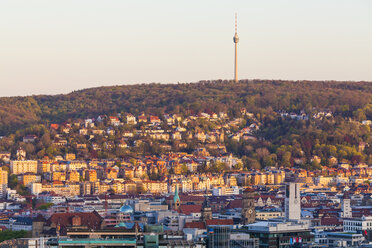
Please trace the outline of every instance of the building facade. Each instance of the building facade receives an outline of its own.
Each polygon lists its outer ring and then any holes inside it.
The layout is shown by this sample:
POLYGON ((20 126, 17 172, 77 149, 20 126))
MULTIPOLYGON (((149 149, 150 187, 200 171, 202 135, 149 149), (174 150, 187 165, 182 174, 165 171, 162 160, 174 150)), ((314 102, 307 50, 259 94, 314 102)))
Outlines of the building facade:
POLYGON ((255 205, 255 200, 254 196, 255 192, 252 189, 248 188, 246 189, 245 189, 243 193, 242 208, 242 216, 243 224, 249 224, 255 222, 256 218, 255 205))

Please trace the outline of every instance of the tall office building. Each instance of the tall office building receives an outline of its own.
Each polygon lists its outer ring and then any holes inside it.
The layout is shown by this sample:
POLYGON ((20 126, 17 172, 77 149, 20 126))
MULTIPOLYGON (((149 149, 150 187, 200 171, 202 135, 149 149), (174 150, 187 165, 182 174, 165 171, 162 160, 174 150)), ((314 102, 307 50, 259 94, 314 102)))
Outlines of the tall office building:
POLYGON ((310 233, 309 223, 301 219, 300 186, 296 183, 290 183, 286 185, 285 211, 286 213, 286 219, 281 221, 276 220, 270 221, 261 221, 246 225, 247 231, 253 238, 259 238, 259 247, 298 247, 311 247, 314 241, 314 235, 310 233))
POLYGON ((248 248, 259 248, 259 239, 251 237, 251 235, 246 233, 237 231, 232 229, 232 226, 224 225, 212 225, 208 227, 206 248, 242 248, 240 247, 248 248))
POLYGON ((8 184, 8 173, 7 171, 2 169, 1 167, 0 170, 0 198, 5 198, 6 196, 8 184))
POLYGON ((289 221, 293 221, 300 220, 301 218, 301 205, 300 192, 300 188, 299 184, 295 183, 290 183, 286 184, 286 189, 285 208, 286 220, 289 221))
POLYGON ((342 199, 341 206, 341 217, 344 218, 352 218, 352 214, 351 201, 348 197, 344 195, 344 198, 342 199))

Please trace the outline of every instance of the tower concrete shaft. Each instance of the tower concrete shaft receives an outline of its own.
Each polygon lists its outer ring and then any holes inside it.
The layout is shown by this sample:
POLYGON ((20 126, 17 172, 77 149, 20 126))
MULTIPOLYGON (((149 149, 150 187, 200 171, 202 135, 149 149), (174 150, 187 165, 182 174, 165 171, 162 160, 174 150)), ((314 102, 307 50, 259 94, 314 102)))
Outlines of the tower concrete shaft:
POLYGON ((234 80, 237 84, 238 80, 238 76, 237 61, 237 43, 235 43, 235 64, 234 62, 235 66, 234 76, 234 80))
POLYGON ((237 14, 235 14, 235 34, 233 38, 233 40, 235 44, 235 53, 234 70, 235 68, 234 73, 234 80, 237 84, 238 80, 238 69, 237 52, 237 43, 239 42, 239 38, 237 32, 237 14))

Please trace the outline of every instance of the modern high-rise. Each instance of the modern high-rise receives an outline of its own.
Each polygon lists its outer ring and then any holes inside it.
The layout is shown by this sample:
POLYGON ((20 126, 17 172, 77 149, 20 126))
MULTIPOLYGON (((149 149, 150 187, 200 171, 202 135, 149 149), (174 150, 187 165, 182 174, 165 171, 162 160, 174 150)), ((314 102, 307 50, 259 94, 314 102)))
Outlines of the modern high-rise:
POLYGON ((207 238, 207 243, 206 248, 242 248, 240 247, 248 248, 259 248, 259 238, 254 238, 249 234, 232 229, 232 226, 226 225, 212 225, 208 227, 207 238))
POLYGON ((341 217, 344 218, 352 218, 352 214, 351 201, 349 198, 345 197, 344 197, 341 202, 341 217))
POLYGON ((286 220, 289 221, 296 221, 301 219, 301 208, 300 189, 300 185, 296 183, 287 183, 286 186, 285 208, 286 220))
POLYGON ((259 238, 259 247, 276 248, 299 247, 309 247, 314 241, 314 235, 312 235, 309 228, 309 224, 305 221, 301 220, 300 187, 298 183, 290 183, 286 185, 286 194, 285 203, 286 219, 278 219, 265 221, 261 221, 246 225, 246 232, 255 238, 259 238))
POLYGON ((239 42, 239 38, 237 32, 237 14, 235 14, 235 34, 233 38, 233 41, 235 45, 235 53, 234 70, 234 81, 237 82, 238 82, 238 72, 237 65, 238 67, 237 62, 237 43, 239 42))
POLYGON ((0 170, 0 198, 5 198, 7 190, 8 184, 8 173, 7 171, 2 169, 1 167, 0 170))

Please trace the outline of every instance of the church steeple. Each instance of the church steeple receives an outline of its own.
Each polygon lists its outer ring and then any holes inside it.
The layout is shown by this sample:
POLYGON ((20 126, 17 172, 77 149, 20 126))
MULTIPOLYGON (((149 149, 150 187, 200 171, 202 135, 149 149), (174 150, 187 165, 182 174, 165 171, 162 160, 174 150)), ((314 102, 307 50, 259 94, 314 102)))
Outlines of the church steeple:
POLYGON ((212 210, 210 205, 209 202, 207 191, 206 192, 205 197, 202 207, 202 220, 205 221, 209 219, 212 219, 212 210))
POLYGON ((255 206, 255 196, 254 198, 255 193, 253 189, 252 188, 248 188, 243 191, 242 204, 242 221, 244 225, 249 224, 255 222, 256 217, 255 206))
POLYGON ((176 185, 174 198, 173 199, 174 209, 177 210, 178 210, 181 204, 180 198, 179 195, 179 187, 178 182, 176 185))

